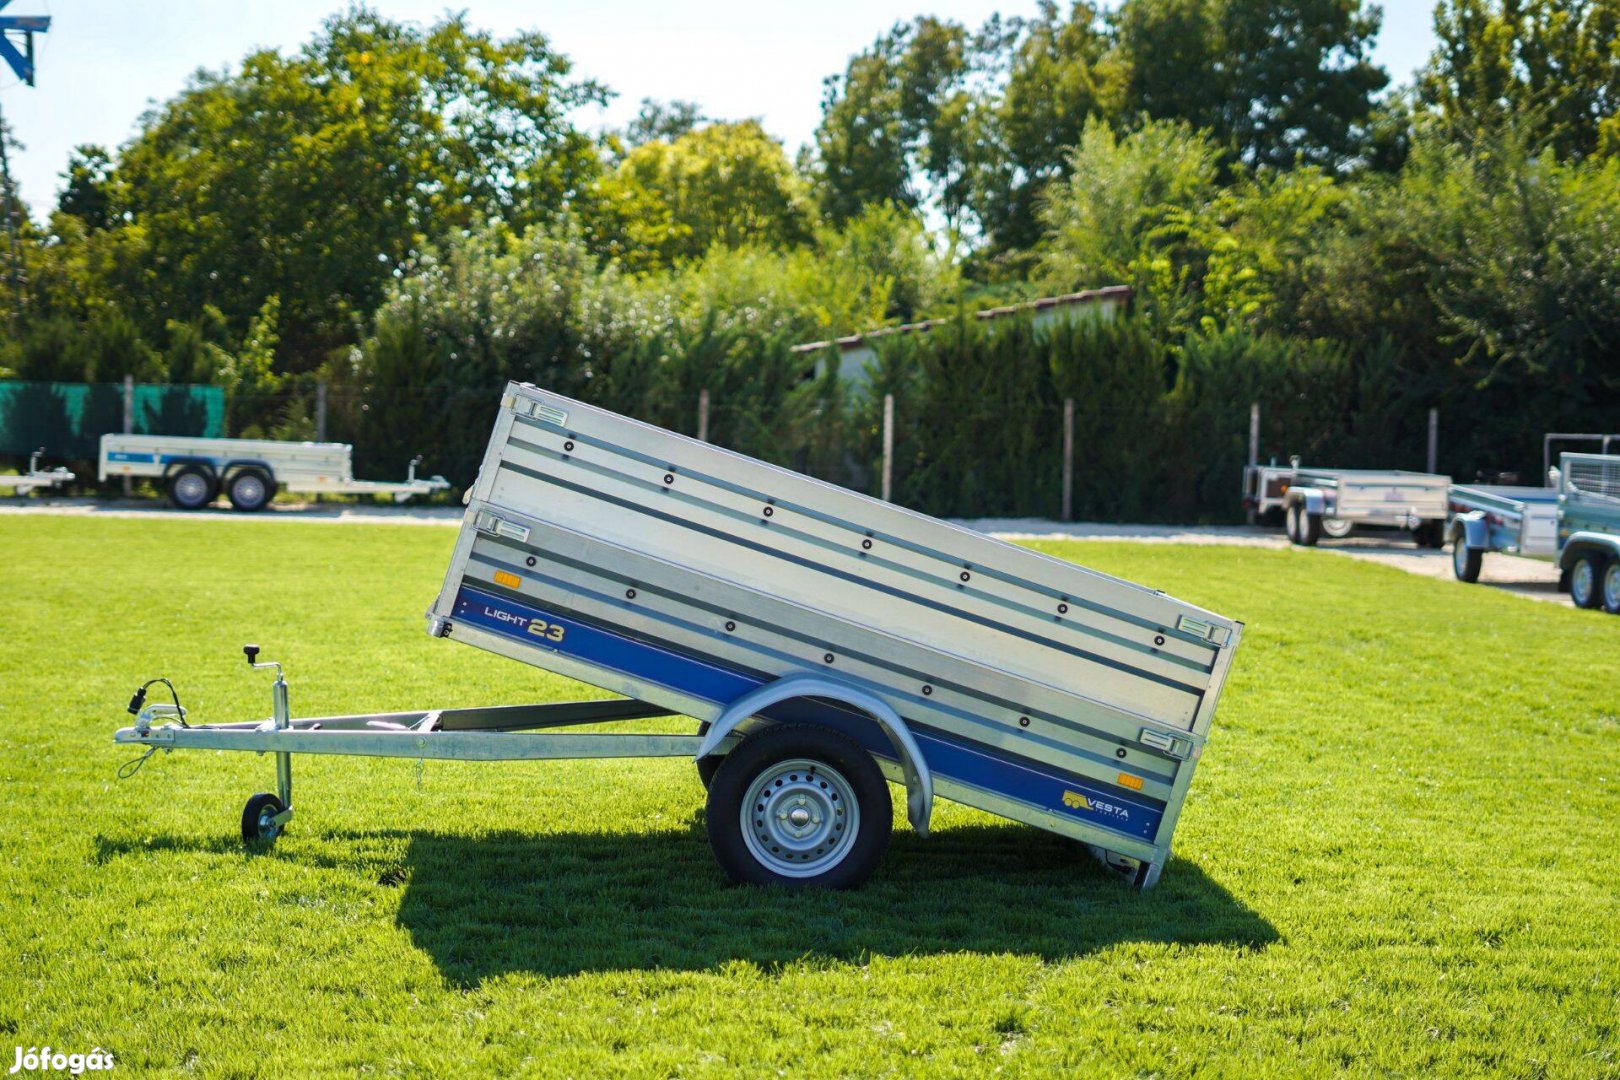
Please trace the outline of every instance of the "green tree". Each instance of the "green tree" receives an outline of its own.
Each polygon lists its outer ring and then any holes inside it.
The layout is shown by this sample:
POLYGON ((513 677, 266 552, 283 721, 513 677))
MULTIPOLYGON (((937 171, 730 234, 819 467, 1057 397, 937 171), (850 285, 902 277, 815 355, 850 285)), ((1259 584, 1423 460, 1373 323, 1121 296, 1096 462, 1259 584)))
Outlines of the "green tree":
POLYGON ((850 219, 871 203, 890 203, 911 209, 938 209, 951 229, 959 227, 968 204, 975 125, 974 96, 969 90, 973 53, 970 36, 960 24, 922 16, 910 24, 900 24, 851 60, 844 74, 825 80, 822 121, 815 135, 816 151, 812 168, 823 211, 836 222, 850 219))
POLYGON ((1437 111, 1454 135, 1470 139, 1511 125, 1520 128, 1533 147, 1547 146, 1565 157, 1620 151, 1620 50, 1614 46, 1620 34, 1620 0, 1441 0, 1435 10, 1435 28, 1439 43, 1419 81, 1424 100, 1437 111))
POLYGON ((779 144, 754 120, 712 124, 687 133, 671 142, 651 141, 633 148, 613 173, 603 178, 596 193, 600 248, 634 269, 651 269, 701 257, 712 245, 790 247, 809 241, 814 213, 807 192, 779 144))
POLYGON ((110 153, 101 146, 87 144, 76 147, 70 155, 68 166, 62 175, 64 186, 58 198, 57 210, 61 213, 78 218, 87 229, 105 229, 112 223, 113 195, 111 189, 113 163, 110 153))
POLYGON ((571 109, 604 99, 599 86, 570 78, 570 64, 536 32, 501 40, 471 29, 462 16, 450 16, 424 30, 393 22, 363 7, 330 19, 311 43, 290 57, 266 50, 249 56, 235 73, 199 73, 178 97, 144 117, 142 132, 122 153, 112 175, 115 226, 139 239, 117 285, 156 338, 170 319, 189 320, 213 303, 240 334, 270 296, 280 296, 281 355, 295 368, 313 368, 333 346, 353 338, 354 321, 374 309, 394 268, 429 238, 496 219, 522 223, 552 215, 596 174, 597 150, 568 120, 571 109))

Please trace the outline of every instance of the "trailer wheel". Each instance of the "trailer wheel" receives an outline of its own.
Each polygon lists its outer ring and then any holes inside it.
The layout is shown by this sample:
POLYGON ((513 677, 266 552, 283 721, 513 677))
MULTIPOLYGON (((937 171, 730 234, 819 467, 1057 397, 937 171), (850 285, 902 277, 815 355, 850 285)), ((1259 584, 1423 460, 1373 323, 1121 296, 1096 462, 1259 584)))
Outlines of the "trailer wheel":
POLYGON ((227 492, 229 500, 235 510, 243 512, 256 512, 268 505, 274 495, 274 485, 264 473, 257 469, 244 469, 234 475, 229 482, 227 492))
POLYGON ((1620 558, 1608 562, 1602 578, 1602 606, 1605 612, 1614 615, 1620 615, 1620 558))
POLYGON ((1303 546, 1315 546, 1321 538, 1323 531, 1323 522, 1322 515, 1309 512, 1302 504, 1299 508, 1299 519, 1296 527, 1298 535, 1297 543, 1303 546))
POLYGON ((259 793, 251 797, 245 805, 242 817, 242 835, 245 842, 273 842, 281 834, 283 827, 271 820, 286 808, 275 794, 259 793))
POLYGON ((892 804, 887 784, 872 757, 851 739, 814 725, 775 725, 753 733, 722 759, 709 790, 706 817, 710 844, 719 866, 734 883, 841 889, 857 887, 869 877, 886 851, 892 826, 892 804))
POLYGON ((1428 520, 1422 522, 1412 530, 1414 540, 1421 548, 1440 549, 1444 544, 1444 524, 1438 520, 1428 520))
POLYGON ((1297 545, 1301 543, 1300 535, 1300 519, 1304 510, 1300 504, 1290 504, 1284 512, 1284 521, 1285 533, 1290 543, 1297 545))
POLYGON ((1454 574, 1457 580, 1467 583, 1477 583, 1481 571, 1483 550, 1467 546, 1465 537, 1459 535, 1453 542, 1452 558, 1454 574))
POLYGON ((217 497, 218 492, 214 477, 201 467, 193 465, 182 467, 171 475, 168 484, 168 495, 172 505, 185 510, 196 510, 208 505, 217 497))
POLYGON ((1604 575, 1604 557, 1598 553, 1592 553, 1582 558, 1573 566, 1570 575, 1570 594, 1573 602, 1578 608, 1592 609, 1598 607, 1601 601, 1600 582, 1604 575))
POLYGON ((1353 521, 1335 518, 1322 520, 1322 530, 1325 535, 1331 538, 1340 539, 1349 536, 1353 528, 1353 521))

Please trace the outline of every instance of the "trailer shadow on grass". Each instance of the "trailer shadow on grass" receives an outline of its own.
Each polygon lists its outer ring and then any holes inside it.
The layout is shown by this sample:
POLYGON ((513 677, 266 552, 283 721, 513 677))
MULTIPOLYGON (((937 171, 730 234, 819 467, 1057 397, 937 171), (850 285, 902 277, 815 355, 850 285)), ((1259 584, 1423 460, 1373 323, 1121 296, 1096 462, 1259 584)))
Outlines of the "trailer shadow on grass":
POLYGON ((964 952, 1033 954, 1056 961, 1127 941, 1169 942, 1260 949, 1279 939, 1274 927, 1187 861, 1173 861, 1156 889, 1142 895, 1105 871, 1078 845, 1025 827, 988 825, 949 828, 926 840, 897 832, 886 860, 866 887, 846 894, 729 887, 712 861, 702 827, 645 833, 488 834, 477 836, 412 833, 404 866, 387 870, 378 883, 404 888, 397 919, 449 980, 466 988, 510 971, 562 976, 587 971, 651 969, 708 970, 738 959, 769 967, 814 957, 849 961, 865 957, 964 952))

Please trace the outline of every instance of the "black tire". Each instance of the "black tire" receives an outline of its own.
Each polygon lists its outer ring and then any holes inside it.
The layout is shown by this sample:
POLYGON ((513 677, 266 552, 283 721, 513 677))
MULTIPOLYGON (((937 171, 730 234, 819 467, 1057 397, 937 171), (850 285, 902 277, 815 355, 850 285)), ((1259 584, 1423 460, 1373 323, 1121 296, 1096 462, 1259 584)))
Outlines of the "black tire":
POLYGON ((195 465, 182 467, 170 475, 168 482, 168 498, 175 507, 186 510, 197 510, 206 506, 219 496, 216 478, 207 470, 195 465))
POLYGON ((1477 582, 1481 571, 1483 550, 1467 546, 1466 536, 1459 535, 1453 542, 1452 564, 1455 577, 1461 582, 1470 583, 1477 582))
POLYGON ((1587 609, 1595 609, 1600 605, 1602 592, 1601 585, 1603 580, 1606 560, 1601 553, 1592 553, 1583 557, 1571 567, 1570 580, 1570 596, 1576 607, 1587 609))
POLYGON ((1444 545, 1444 524, 1438 520, 1429 520, 1422 522, 1412 530, 1414 540, 1420 547, 1430 549, 1441 549, 1444 545))
POLYGON ((275 794, 260 793, 252 796, 245 805, 242 817, 241 828, 244 841, 249 843, 274 842, 284 830, 283 826, 270 823, 267 819, 281 813, 286 808, 275 794))
POLYGON ((859 886, 871 875, 888 848, 893 811, 887 784, 871 755, 847 737, 814 725, 773 725, 751 734, 723 758, 709 789, 706 822, 711 849, 722 870, 735 884, 780 885, 795 888, 849 889, 859 886), (743 819, 745 810, 751 822, 745 830, 743 819))
POLYGON ((1600 591, 1602 608, 1607 613, 1620 616, 1620 559, 1609 560, 1604 572, 1600 591))
MULTIPOLYGON (((696 761, 696 768, 699 779, 706 792, 711 787, 713 778, 724 759, 724 755, 712 755, 696 761)), ((696 734, 700 738, 707 734, 711 724, 706 721, 700 721, 696 734)))
POLYGON ((1307 547, 1317 545, 1322 536, 1322 518, 1320 514, 1309 513, 1302 505, 1300 512, 1298 529, 1300 533, 1298 543, 1307 547))
POLYGON ((265 508, 273 498, 275 491, 274 482, 260 469, 244 469, 232 474, 227 485, 227 495, 233 508, 242 512, 256 512, 265 508))

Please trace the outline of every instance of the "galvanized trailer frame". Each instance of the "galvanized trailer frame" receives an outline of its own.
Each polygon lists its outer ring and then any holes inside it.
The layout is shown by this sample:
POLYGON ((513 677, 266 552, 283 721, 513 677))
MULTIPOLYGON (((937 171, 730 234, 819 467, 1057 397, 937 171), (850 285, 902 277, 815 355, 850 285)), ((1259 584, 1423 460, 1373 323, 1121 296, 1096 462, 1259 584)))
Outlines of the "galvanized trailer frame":
POLYGON ((1452 485, 1448 498, 1450 513, 1445 537, 1452 545, 1454 575, 1461 581, 1472 583, 1478 580, 1483 553, 1496 552, 1549 561, 1557 556, 1558 492, 1552 488, 1500 485, 1452 485))
POLYGON ((1409 529, 1420 546, 1441 547, 1448 508, 1447 495, 1452 480, 1444 475, 1404 471, 1308 468, 1295 465, 1283 496, 1286 533, 1293 544, 1311 547, 1323 537, 1344 538, 1358 525, 1409 529))
POLYGON ((101 481, 122 477, 154 478, 167 486, 171 500, 182 509, 196 509, 211 503, 224 491, 237 510, 258 510, 270 502, 278 488, 302 494, 388 495, 398 502, 449 488, 444 477, 418 478, 415 471, 422 458, 411 460, 404 482, 359 480, 353 476, 351 444, 181 436, 108 434, 101 436, 97 474, 101 481))
POLYGON ((76 474, 64 467, 59 466, 49 470, 39 469, 39 461, 45 452, 42 448, 30 455, 27 473, 13 475, 0 475, 0 486, 8 486, 14 488, 14 494, 20 496, 25 495, 36 489, 48 488, 71 482, 76 478, 76 474))
MULTIPOLYGON (((907 793, 907 817, 925 834, 936 795, 1079 840, 1145 888, 1157 881, 1243 625, 1156 592, 528 386, 508 386, 441 590, 427 615, 430 633, 588 682, 650 708, 699 720, 697 736, 558 734, 542 729, 576 721, 571 706, 506 713, 527 730, 489 730, 489 709, 292 720, 281 678, 273 718, 259 724, 184 728, 152 715, 117 734, 118 741, 168 749, 196 746, 289 753, 345 753, 473 759, 689 755, 712 777, 710 821, 733 754, 800 729, 841 741, 907 793)), ((279 829, 292 805, 286 799, 247 807, 244 834, 279 829)))

